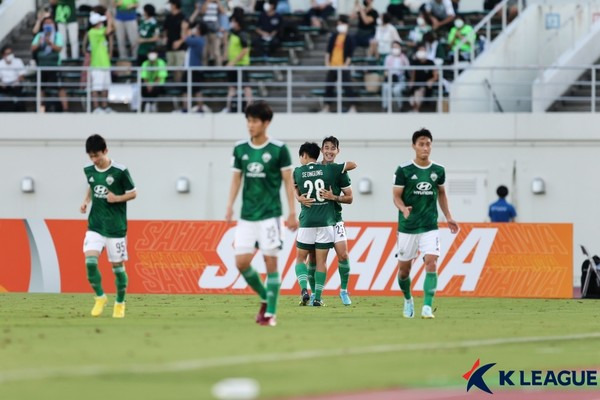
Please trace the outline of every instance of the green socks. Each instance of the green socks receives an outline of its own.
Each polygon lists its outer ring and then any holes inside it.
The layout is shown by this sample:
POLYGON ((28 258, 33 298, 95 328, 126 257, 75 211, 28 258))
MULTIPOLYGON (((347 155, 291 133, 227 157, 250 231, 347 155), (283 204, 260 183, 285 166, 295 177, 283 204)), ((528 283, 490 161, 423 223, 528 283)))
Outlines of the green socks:
POLYGON ((339 261, 338 265, 338 269, 340 277, 341 283, 341 290, 347 290, 349 277, 350 269, 349 263, 346 259, 346 261, 339 261))
POLYGON ((113 271, 115 275, 116 295, 116 303, 123 303, 125 299, 126 290, 128 281, 128 278, 123 264, 118 264, 120 265, 113 266, 113 271))
POLYGON ((315 280, 316 264, 314 263, 309 263, 308 266, 308 281, 313 292, 315 291, 315 280))
POLYGON ((265 316, 275 315, 276 313, 277 304, 280 287, 280 280, 278 271, 273 273, 268 273, 267 278, 266 284, 267 284, 266 290, 267 306, 265 316))
POLYGON ((315 271, 315 300, 321 300, 321 296, 324 286, 326 278, 326 272, 315 271))
POLYGON ((86 264, 87 272, 87 276, 88 280, 92 287, 95 293, 98 297, 105 295, 101 284, 101 275, 98 269, 98 257, 92 256, 86 256, 85 260, 86 264))
POLYGON ((412 297, 411 294, 411 279, 409 275, 406 279, 401 279, 400 274, 399 272, 398 275, 398 282, 406 300, 408 300, 412 297))
POLYGON ((437 287, 437 272, 427 272, 424 283, 424 304, 431 307, 433 302, 433 298, 437 287))
POLYGON ((263 301, 267 299, 267 292, 264 286, 258 273, 251 266, 245 270, 241 272, 243 276, 248 284, 260 297, 263 301))
POLYGON ((295 265, 295 270, 298 282, 302 290, 307 289, 308 270, 305 263, 299 263, 295 265))

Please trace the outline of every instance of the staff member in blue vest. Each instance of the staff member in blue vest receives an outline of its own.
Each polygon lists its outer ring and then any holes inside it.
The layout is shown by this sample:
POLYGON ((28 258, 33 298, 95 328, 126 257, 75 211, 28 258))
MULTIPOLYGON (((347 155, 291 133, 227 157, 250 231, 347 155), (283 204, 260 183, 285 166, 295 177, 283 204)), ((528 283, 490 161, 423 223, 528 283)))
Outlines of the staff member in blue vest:
POLYGON ((496 192, 499 198, 496 202, 492 203, 489 208, 489 217, 492 222, 514 222, 516 215, 516 211, 512 204, 509 203, 505 200, 509 192, 508 187, 502 185, 497 188, 496 192))

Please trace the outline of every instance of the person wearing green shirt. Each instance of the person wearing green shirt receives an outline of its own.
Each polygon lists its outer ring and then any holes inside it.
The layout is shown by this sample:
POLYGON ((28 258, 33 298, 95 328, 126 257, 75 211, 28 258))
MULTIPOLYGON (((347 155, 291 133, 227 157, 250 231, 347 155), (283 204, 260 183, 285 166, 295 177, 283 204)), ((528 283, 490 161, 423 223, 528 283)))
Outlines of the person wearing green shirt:
POLYGON ((108 90, 111 83, 111 75, 110 70, 111 64, 109 50, 109 36, 114 32, 112 15, 107 11, 105 16, 94 12, 90 13, 89 20, 91 26, 84 39, 84 49, 86 49, 89 41, 90 51, 90 75, 92 96, 94 112, 112 112, 107 103, 108 90), (100 102, 102 103, 102 108, 98 107, 100 102), (106 21, 106 26, 103 25, 106 21))
MULTIPOLYGON (((230 18, 231 30, 228 37, 228 67, 234 67, 238 66, 243 67, 250 65, 250 58, 251 40, 247 33, 243 31, 243 22, 238 16, 234 15, 230 18)), ((228 80, 230 84, 228 91, 227 98, 226 107, 222 112, 230 112, 232 109, 232 101, 237 92, 238 70, 230 70, 228 80)), ((252 89, 246 85, 243 90, 247 105, 253 102, 252 89)), ((242 82, 248 82, 248 74, 246 70, 242 74, 242 82)))
POLYGON ((88 210, 88 206, 91 202, 88 219, 88 226, 83 245, 88 280, 95 293, 95 303, 90 315, 94 317, 100 317, 108 300, 103 290, 101 274, 98 268, 98 260, 101 253, 106 248, 108 260, 112 265, 116 280, 116 298, 113 311, 113 318, 125 318, 125 297, 128 279, 123 262, 128 260, 127 249, 127 202, 136 198, 136 189, 128 169, 124 166, 115 162, 109 158, 106 142, 102 136, 95 134, 86 139, 86 152, 92 162, 83 168, 86 179, 89 186, 79 212, 85 214, 88 210))
POLYGON ((64 40, 64 45, 61 51, 61 59, 67 59, 67 36, 71 52, 71 59, 79 59, 79 41, 78 37, 79 33, 79 27, 77 19, 75 0, 59 0, 55 10, 55 22, 57 23, 58 29, 64 40))
POLYGON ((450 30, 447 41, 451 51, 450 56, 453 60, 454 52, 458 51, 461 59, 464 60, 470 60, 470 55, 475 39, 475 33, 472 26, 464 22, 460 17, 454 20, 454 27, 450 30), (465 42, 461 44, 459 43, 466 38, 465 42))
POLYGON ((117 40, 119 56, 122 59, 133 58, 137 56, 138 37, 138 29, 137 14, 136 10, 138 6, 138 0, 114 0, 113 4, 116 10, 116 13, 114 21, 115 27, 115 32, 117 40), (126 40, 126 36, 131 48, 131 53, 127 52, 126 40))
POLYGON ((146 59, 150 50, 156 46, 159 40, 159 28, 155 18, 156 14, 156 8, 151 4, 146 4, 143 8, 143 17, 139 24, 138 33, 139 35, 137 53, 137 65, 141 66, 146 59))
POLYGON ((404 306, 403 317, 408 318, 414 318, 414 303, 411 293, 411 281, 410 272, 412 264, 419 254, 425 261, 424 302, 421 317, 425 319, 433 319, 432 303, 437 285, 437 261, 440 251, 437 202, 445 217, 452 234, 457 233, 459 228, 450 213, 445 187, 446 174, 443 166, 430 160, 430 156, 432 145, 432 133, 423 127, 412 135, 412 146, 415 153, 415 158, 400 165, 396 170, 393 191, 393 200, 398 212, 397 254, 399 271, 398 276, 398 283, 404 295, 404 306))
POLYGON ((264 326, 276 326, 276 311, 280 285, 277 256, 283 245, 283 236, 282 205, 280 197, 280 190, 283 182, 287 197, 289 213, 287 220, 287 229, 294 231, 298 225, 295 210, 294 191, 292 181, 292 165, 289 150, 285 144, 268 136, 267 130, 273 117, 272 109, 265 101, 259 101, 248 106, 245 111, 250 140, 244 140, 237 143, 233 149, 232 165, 233 173, 226 210, 225 220, 229 223, 233 220, 233 206, 242 185, 242 205, 240 218, 235 229, 234 247, 236 266, 248 284, 260 297, 261 305, 255 321, 264 326), (259 274, 251 265, 257 248, 262 252, 267 272, 266 288, 259 274))
POLYGON ((141 73, 142 87, 142 110, 148 112, 157 110, 155 99, 163 93, 164 85, 168 72, 166 66, 166 62, 158 57, 158 52, 152 48, 148 54, 148 58, 142 65, 141 73))

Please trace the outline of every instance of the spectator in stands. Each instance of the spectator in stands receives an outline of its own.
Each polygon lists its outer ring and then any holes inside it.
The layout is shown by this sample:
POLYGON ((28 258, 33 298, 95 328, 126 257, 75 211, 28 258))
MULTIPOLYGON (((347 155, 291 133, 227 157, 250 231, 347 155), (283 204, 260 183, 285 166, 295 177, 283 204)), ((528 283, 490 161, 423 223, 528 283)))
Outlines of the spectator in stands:
MULTIPOLYGON (((41 30, 34 38, 32 42, 31 48, 38 66, 43 67, 58 67, 61 63, 60 53, 64 45, 63 37, 57 30, 52 17, 45 17, 41 23, 41 30)), ((44 96, 47 89, 58 89, 58 93, 60 100, 60 107, 56 111, 68 111, 68 104, 66 90, 60 86, 60 75, 58 71, 54 70, 45 70, 41 72, 42 92, 44 96)))
MULTIPOLYGON (((248 34, 243 31, 243 21, 237 16, 232 16, 230 20, 231 28, 228 41, 228 61, 227 66, 230 67, 236 66, 241 67, 246 67, 250 65, 250 39, 248 34)), ((234 70, 229 72, 229 80, 230 86, 228 90, 226 107, 222 112, 230 112, 232 109, 232 102, 237 90, 238 71, 234 70)), ((246 101, 246 105, 251 104, 253 100, 253 95, 250 87, 247 84, 243 89, 246 101)), ((247 71, 242 72, 242 82, 248 82, 247 71)), ((238 110, 239 113, 244 110, 238 110)))
POLYGON ((42 27, 43 20, 48 17, 54 20, 55 11, 58 4, 58 0, 50 0, 49 4, 47 4, 40 9, 39 10, 37 15, 37 19, 32 29, 32 34, 37 35, 40 31, 42 27))
POLYGON ((403 108, 401 99, 402 93, 405 89, 406 85, 406 73, 410 63, 408 59, 402 52, 401 42, 397 41, 392 44, 391 54, 386 55, 384 64, 385 68, 385 81, 383 82, 382 103, 382 109, 387 110, 390 105, 388 102, 391 93, 392 100, 397 99, 399 109, 403 108), (391 78, 391 89, 389 82, 391 78))
POLYGON ((498 187, 496 192, 499 198, 498 200, 490 205, 488 214, 491 222, 499 223, 500 222, 514 222, 516 217, 516 211, 513 205, 507 202, 506 198, 509 192, 508 188, 503 185, 498 187))
POLYGON ((23 89, 22 84, 26 72, 23 61, 19 58, 15 57, 11 46, 7 45, 1 49, 0 56, 2 57, 0 60, 0 111, 6 111, 10 112, 21 111, 25 111, 24 104, 17 99, 22 96, 23 89))
MULTIPOLYGON (((168 66, 180 68, 184 66, 186 53, 186 47, 182 36, 184 36, 186 27, 185 23, 185 17, 181 11, 181 0, 169 0, 170 8, 170 12, 166 17, 163 26, 167 41, 166 42, 167 49, 166 54, 168 66)), ((179 70, 174 72, 174 78, 175 82, 182 82, 183 71, 179 70)))
POLYGON ((416 20, 416 26, 409 32, 407 44, 412 48, 416 48, 423 40, 423 36, 428 32, 432 30, 431 26, 427 24, 427 22, 423 13, 420 13, 416 20))
POLYGON ((451 52, 449 55, 450 60, 453 61, 455 52, 459 51, 459 59, 464 60, 470 60, 471 52, 472 48, 473 48, 476 36, 472 26, 464 22, 462 18, 458 17, 454 22, 454 27, 450 30, 447 41, 449 48, 450 46, 451 52), (460 42, 466 38, 466 40, 463 44, 459 46, 460 42))
POLYGON ((379 16, 378 12, 373 7, 373 0, 362 0, 362 5, 360 0, 355 0, 355 3, 353 13, 353 18, 358 18, 358 30, 356 34, 355 45, 361 47, 369 47, 372 39, 374 38, 377 26, 377 20, 379 16))
POLYGON ((427 53, 427 59, 435 62, 437 58, 444 59, 445 57, 445 48, 439 44, 435 31, 429 31, 423 36, 423 40, 421 44, 424 46, 427 53))
POLYGON ((277 1, 276 2, 276 12, 281 15, 284 14, 289 14, 292 12, 290 4, 288 0, 279 0, 277 1))
MULTIPOLYGON (((332 34, 329 40, 325 57, 325 65, 328 67, 346 67, 350 65, 352 56, 354 51, 354 43, 352 37, 348 34, 349 22, 349 17, 346 15, 339 15, 337 23, 336 32, 332 34)), ((322 111, 329 112, 338 79, 338 72, 337 68, 332 68, 327 71, 326 81, 327 83, 325 96, 327 101, 322 111)), ((342 78, 342 83, 344 86, 344 97, 355 97, 353 88, 347 84, 351 84, 351 75, 349 70, 344 70, 341 72, 342 78)), ((356 107, 353 100, 347 112, 356 112, 356 107)))
MULTIPOLYGON (((189 67, 201 67, 205 64, 203 62, 204 56, 204 48, 206 43, 205 34, 207 30, 205 25, 202 23, 195 22, 190 25, 189 33, 185 40, 189 52, 188 59, 188 63, 189 67)), ((193 70, 191 74, 192 80, 194 97, 197 99, 197 104, 193 107, 191 111, 198 112, 211 112, 210 108, 203 103, 202 84, 204 81, 204 75, 203 71, 197 70, 193 70)), ((184 109, 187 108, 187 95, 186 93, 184 109)))
POLYGON ((391 15, 398 23, 403 23, 404 15, 410 12, 404 3, 404 0, 391 0, 387 8, 387 13, 391 15))
POLYGON ((150 50, 156 46, 159 40, 159 30, 157 22, 155 18, 156 14, 156 8, 151 4, 146 4, 143 8, 143 17, 139 25, 137 55, 137 65, 141 65, 145 61, 150 50))
POLYGON ((130 57, 126 44, 126 35, 131 49, 131 58, 137 56, 138 34, 137 10, 138 4, 138 0, 114 0, 114 5, 116 9, 115 22, 115 30, 118 46, 119 57, 125 59, 130 57))
POLYGON ((323 27, 323 21, 329 17, 335 14, 335 0, 311 0, 311 7, 307 14, 308 24, 311 26, 322 29, 323 27))
POLYGON ((390 53, 394 42, 402 42, 397 30, 391 23, 392 17, 389 13, 384 13, 382 16, 382 21, 381 25, 377 26, 375 36, 371 42, 368 54, 371 57, 384 58, 390 53))
MULTIPOLYGON (((109 37, 114 31, 114 23, 111 13, 107 10, 106 15, 102 15, 95 12, 90 12, 89 21, 91 27, 88 32, 86 38, 90 45, 90 78, 94 113, 108 112, 112 112, 112 109, 108 107, 108 92, 111 82, 111 73, 110 71, 111 63, 108 46, 109 37)), ((84 48, 87 43, 84 42, 84 48)))
POLYGON ((261 55, 266 57, 271 55, 280 46, 280 40, 279 36, 282 28, 282 18, 276 11, 277 0, 269 0, 264 3, 264 9, 261 13, 257 25, 256 32, 259 36, 255 42, 255 46, 261 53, 261 55))
POLYGON ((452 22, 455 18, 455 13, 451 0, 430 0, 422 6, 422 10, 432 26, 433 30, 447 30, 452 22))
POLYGON ((219 0, 204 0, 203 4, 198 3, 196 10, 190 20, 194 21, 199 14, 203 14, 202 21, 206 28, 206 44, 204 48, 205 56, 208 65, 211 60, 215 65, 219 66, 223 65, 223 45, 224 29, 221 25, 221 22, 226 15, 227 14, 225 9, 219 0))
POLYGON ((156 112, 157 110, 156 98, 162 94, 163 94, 165 81, 168 75, 168 72, 166 68, 166 62, 158 57, 158 53, 156 48, 151 48, 148 53, 147 60, 143 62, 141 67, 142 93, 142 110, 146 112, 156 112))
POLYGON ((413 67, 426 67, 430 65, 431 69, 415 69, 411 70, 410 75, 409 87, 411 88, 411 96, 409 100, 413 112, 419 112, 423 104, 432 94, 432 89, 434 84, 438 79, 438 73, 433 62, 427 58, 427 52, 424 45, 420 45, 417 49, 415 56, 411 63, 413 67))
POLYGON ((57 23, 58 29, 65 42, 61 54, 62 59, 67 59, 67 36, 70 47, 72 59, 79 59, 79 29, 76 12, 75 0, 59 0, 54 12, 55 18, 55 22, 57 23))

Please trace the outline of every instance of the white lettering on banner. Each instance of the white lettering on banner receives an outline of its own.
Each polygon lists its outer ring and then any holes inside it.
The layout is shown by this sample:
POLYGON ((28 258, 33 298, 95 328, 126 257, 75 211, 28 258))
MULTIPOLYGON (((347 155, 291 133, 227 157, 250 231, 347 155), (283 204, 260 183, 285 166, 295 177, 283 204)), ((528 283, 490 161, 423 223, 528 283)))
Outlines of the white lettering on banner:
POLYGON ((216 251, 223 262, 227 272, 223 275, 219 275, 220 266, 206 266, 198 281, 199 288, 212 289, 225 289, 231 286, 236 278, 238 277, 239 273, 235 265, 235 259, 233 249, 233 244, 235 231, 233 227, 222 236, 216 251))
POLYGON ((376 270, 382 258, 386 243, 389 237, 392 232, 392 228, 382 227, 367 227, 352 248, 349 257, 351 268, 355 270, 359 276, 358 280, 354 289, 357 290, 368 290, 371 285, 376 270), (368 253, 364 262, 359 262, 366 250, 368 253))
POLYGON ((464 280, 460 291, 474 291, 484 267, 498 230, 497 228, 473 228, 454 255, 439 275, 438 282, 438 290, 442 291, 451 279, 455 276, 464 276, 464 280), (475 250, 470 263, 463 262, 473 250, 475 250))
MULTIPOLYGON (((339 273, 334 273, 329 280, 325 286, 325 290, 337 290, 340 288, 341 284, 339 273)), ((346 236, 347 240, 355 240, 360 232, 360 228, 356 227, 346 227, 346 236)), ((328 268, 337 268, 337 265, 333 264, 334 260, 337 255, 335 249, 331 249, 328 254, 327 263, 328 268)), ((356 272, 351 265, 350 274, 356 274, 356 272)))
MULTIPOLYGON (((452 234, 448 228, 439 228, 440 244, 440 256, 437 263, 438 268, 442 265, 447 255, 449 250, 453 244, 458 235, 452 234)), ((422 257, 418 257, 413 266, 411 270, 411 278, 413 281, 418 272, 422 272, 424 267, 424 261, 422 257)), ((418 280, 414 283, 413 288, 415 290, 423 290, 424 287, 425 273, 420 273, 418 280)), ((438 281, 438 290, 442 290, 441 289, 438 281)), ((396 281, 397 286, 399 290, 399 287, 396 281)))

